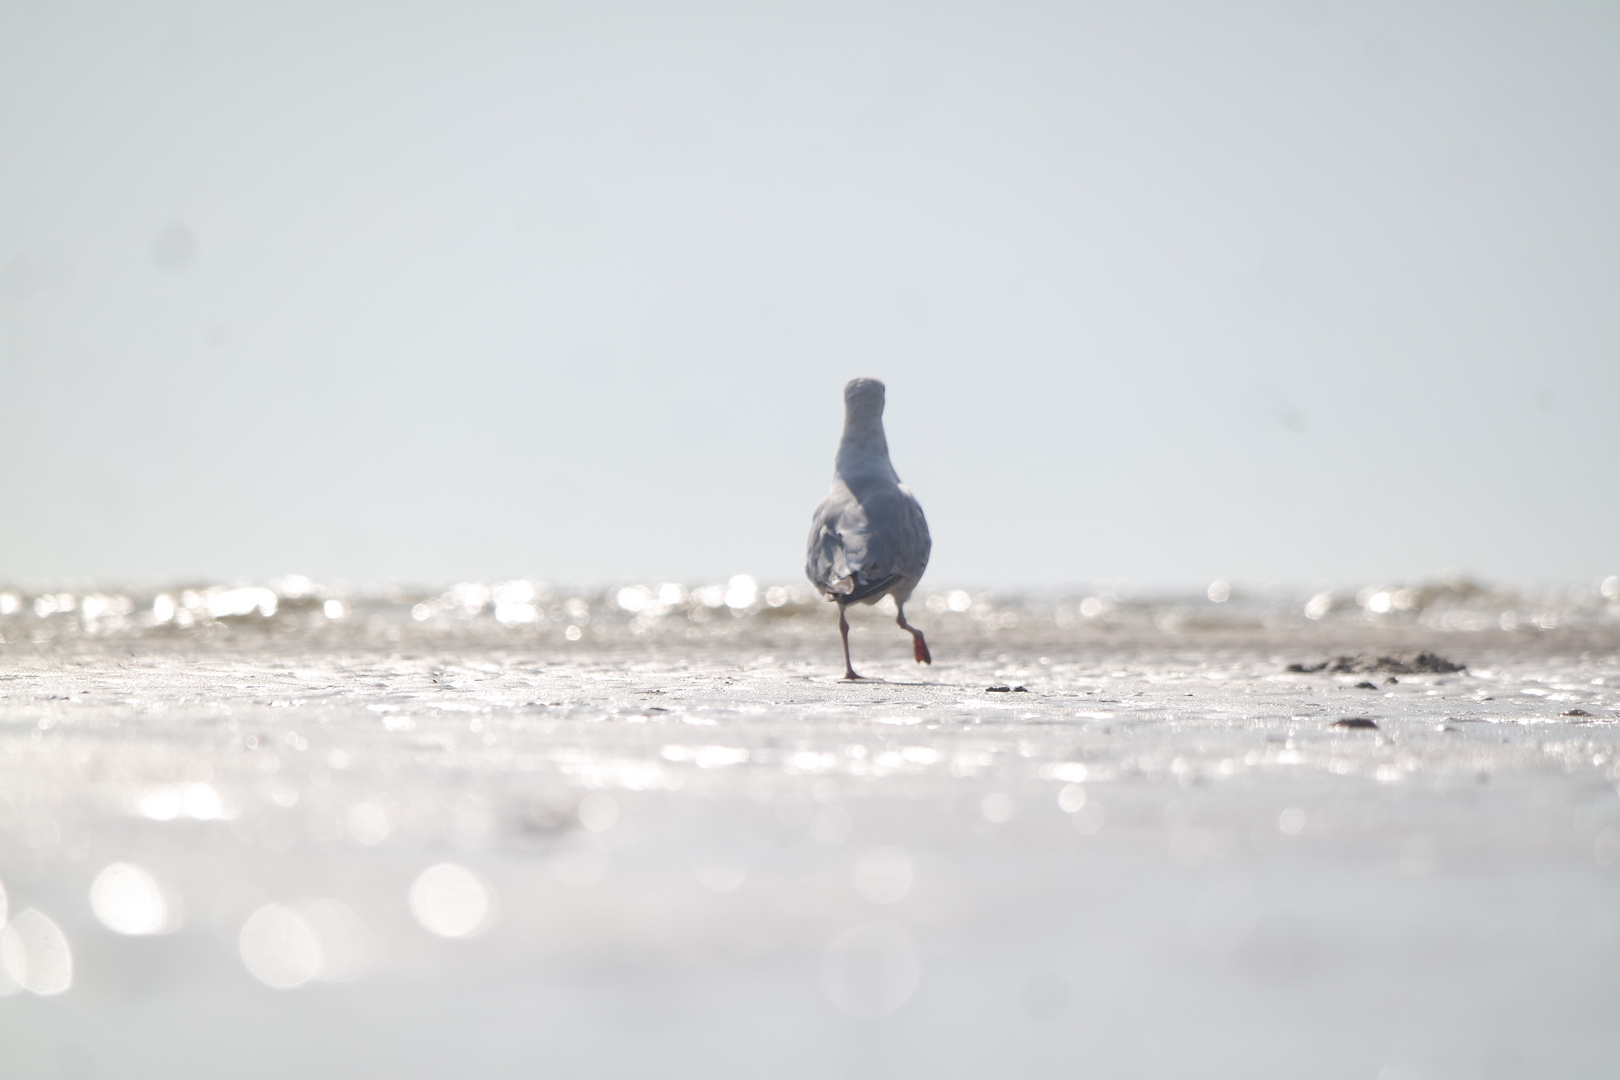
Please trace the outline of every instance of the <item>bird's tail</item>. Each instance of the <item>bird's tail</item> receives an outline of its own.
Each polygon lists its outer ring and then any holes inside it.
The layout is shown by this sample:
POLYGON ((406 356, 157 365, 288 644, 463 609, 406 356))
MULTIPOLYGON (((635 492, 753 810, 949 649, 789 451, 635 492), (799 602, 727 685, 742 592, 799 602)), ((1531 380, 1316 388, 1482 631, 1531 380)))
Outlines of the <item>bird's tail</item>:
POLYGON ((850 589, 846 594, 837 598, 841 604, 856 603, 874 596, 879 596, 885 593, 902 579, 902 574, 893 574, 874 582, 858 586, 850 577, 843 580, 850 583, 850 589))

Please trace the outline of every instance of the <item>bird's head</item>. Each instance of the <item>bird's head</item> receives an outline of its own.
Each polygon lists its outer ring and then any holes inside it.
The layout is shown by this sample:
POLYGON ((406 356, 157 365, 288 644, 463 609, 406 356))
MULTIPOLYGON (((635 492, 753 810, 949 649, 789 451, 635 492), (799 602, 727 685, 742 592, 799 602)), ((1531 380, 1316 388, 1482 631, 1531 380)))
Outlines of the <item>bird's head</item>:
POLYGON ((844 395, 847 415, 852 418, 880 418, 883 413, 885 401, 885 384, 878 379, 867 377, 858 377, 849 381, 844 388, 844 395))

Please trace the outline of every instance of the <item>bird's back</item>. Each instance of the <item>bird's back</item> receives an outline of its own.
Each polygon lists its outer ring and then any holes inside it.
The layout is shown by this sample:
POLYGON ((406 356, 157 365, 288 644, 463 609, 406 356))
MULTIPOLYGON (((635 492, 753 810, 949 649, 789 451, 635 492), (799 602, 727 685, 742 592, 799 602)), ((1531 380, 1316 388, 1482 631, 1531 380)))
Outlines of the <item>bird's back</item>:
POLYGON ((892 468, 882 421, 886 388, 876 379, 856 378, 845 385, 846 418, 836 460, 833 488, 815 511, 807 549, 806 575, 821 593, 831 599, 873 602, 891 592, 902 603, 925 571, 931 549, 931 539, 921 507, 892 468))

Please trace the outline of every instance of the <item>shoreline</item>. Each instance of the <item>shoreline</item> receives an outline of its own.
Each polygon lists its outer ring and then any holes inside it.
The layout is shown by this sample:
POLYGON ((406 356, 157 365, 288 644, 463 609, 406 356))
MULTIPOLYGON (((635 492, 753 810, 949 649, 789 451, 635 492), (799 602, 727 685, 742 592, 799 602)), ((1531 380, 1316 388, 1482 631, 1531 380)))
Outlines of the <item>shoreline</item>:
POLYGON ((1606 627, 1470 634, 1332 625, 1064 636, 1030 628, 938 627, 935 667, 918 669, 893 625, 863 619, 857 666, 893 681, 842 684, 831 625, 740 620, 736 635, 559 642, 496 627, 440 639, 279 635, 236 625, 174 641, 151 636, 0 646, 0 874, 18 935, 54 926, 73 962, 62 993, 13 992, 0 1007, 0 1066, 26 1076, 66 1038, 116 1076, 194 1075, 225 1044, 241 1075, 441 1075, 455 1062, 487 1075, 576 1074, 585 1060, 617 1075, 824 1076, 879 1057, 898 1070, 976 1077, 1016 1045, 1032 1075, 1092 1062, 1101 1075, 1195 1076, 1211 1061, 1244 1062, 1244 1075, 1369 1077, 1390 1059, 1484 1069, 1505 1041, 1535 1075, 1603 1076, 1620 1041, 1605 1017, 1620 997, 1620 757, 1620 632, 1606 627), (1288 663, 1422 650, 1468 665, 1463 673, 1287 672, 1288 663), (97 883, 119 866, 117 881, 151 884, 120 908, 97 883), (175 922, 132 937, 115 926, 159 909, 175 922))

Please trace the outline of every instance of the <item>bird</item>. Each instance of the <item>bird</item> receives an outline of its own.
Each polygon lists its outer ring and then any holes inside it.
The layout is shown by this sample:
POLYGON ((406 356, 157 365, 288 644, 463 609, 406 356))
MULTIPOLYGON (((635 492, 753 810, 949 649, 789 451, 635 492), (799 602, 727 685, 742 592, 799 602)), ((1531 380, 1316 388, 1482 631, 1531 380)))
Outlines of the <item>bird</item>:
POLYGON ((832 488, 814 513, 807 545, 806 575, 824 599, 837 602, 846 669, 845 680, 861 680, 851 665, 846 607, 853 603, 875 604, 886 595, 895 598, 898 625, 913 636, 915 662, 931 665, 932 659, 923 633, 908 623, 903 609, 927 567, 931 551, 931 537, 924 513, 916 497, 900 480, 891 463, 882 419, 886 394, 885 384, 876 378, 860 377, 850 380, 844 388, 845 422, 837 453, 832 488))

